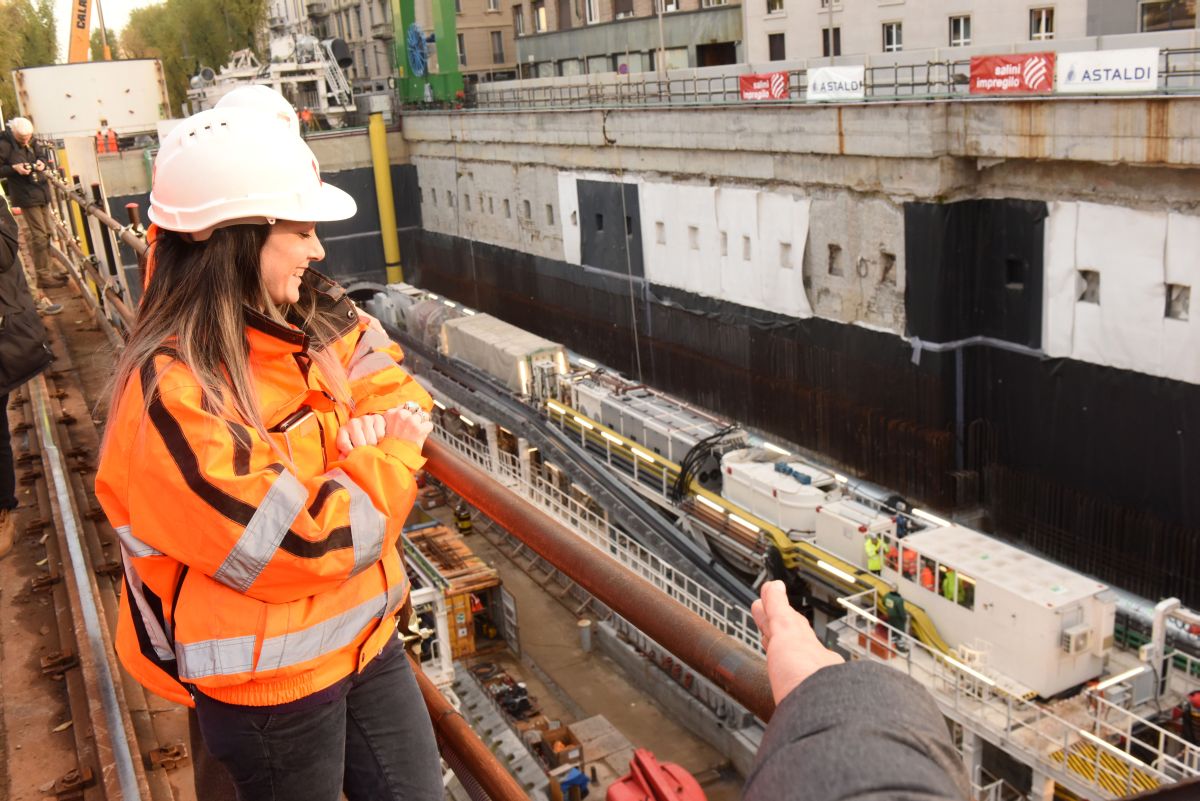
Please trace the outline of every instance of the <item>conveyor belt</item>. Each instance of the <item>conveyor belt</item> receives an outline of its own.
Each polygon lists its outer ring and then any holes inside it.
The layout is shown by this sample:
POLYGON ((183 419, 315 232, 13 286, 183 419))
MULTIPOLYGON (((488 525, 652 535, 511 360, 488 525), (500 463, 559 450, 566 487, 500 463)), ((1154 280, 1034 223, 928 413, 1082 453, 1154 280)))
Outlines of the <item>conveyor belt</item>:
POLYGON ((476 394, 482 413, 489 415, 536 446, 608 511, 615 523, 645 547, 667 557, 678 570, 725 596, 726 600, 748 607, 757 596, 744 580, 673 525, 631 488, 599 463, 583 448, 562 431, 551 425, 535 410, 513 398, 489 376, 457 360, 448 359, 404 332, 385 323, 386 332, 410 353, 436 367, 439 372, 476 394))

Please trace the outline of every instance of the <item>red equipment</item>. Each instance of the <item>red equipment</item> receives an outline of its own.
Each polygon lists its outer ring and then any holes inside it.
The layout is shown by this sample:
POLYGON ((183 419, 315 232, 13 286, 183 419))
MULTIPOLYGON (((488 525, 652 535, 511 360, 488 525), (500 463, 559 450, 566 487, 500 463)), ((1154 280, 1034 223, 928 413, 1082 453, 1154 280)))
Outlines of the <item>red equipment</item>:
POLYGON ((630 764, 630 773, 608 787, 605 801, 706 801, 706 796, 699 784, 691 774, 675 763, 660 763, 648 749, 636 749, 630 764))

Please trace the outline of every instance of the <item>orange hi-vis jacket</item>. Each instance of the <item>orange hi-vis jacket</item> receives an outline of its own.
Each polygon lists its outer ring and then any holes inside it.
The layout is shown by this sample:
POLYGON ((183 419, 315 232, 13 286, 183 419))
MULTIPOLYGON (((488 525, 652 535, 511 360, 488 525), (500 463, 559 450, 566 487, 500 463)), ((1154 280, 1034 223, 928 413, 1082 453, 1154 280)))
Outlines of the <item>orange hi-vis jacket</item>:
MULTIPOLYGON (((277 452, 233 412, 214 413, 203 399, 195 376, 167 350, 125 386, 95 480, 97 496, 120 539, 125 577, 115 645, 123 665, 145 687, 166 699, 192 705, 187 685, 226 703, 257 706, 285 703, 324 689, 367 665, 395 633, 394 618, 410 589, 396 542, 417 493, 413 473, 425 463, 416 444, 387 437, 376 446, 359 446, 341 459, 334 438, 351 413, 334 401, 317 364, 307 356, 310 340, 306 333, 246 310, 250 366, 263 417, 277 452), (156 373, 160 380, 146 410, 143 392, 156 373), (279 452, 288 454, 294 470, 285 464, 279 452)), ((382 412, 412 399, 428 410, 431 397, 397 364, 403 354, 383 333, 361 321, 347 297, 326 297, 346 323, 331 347, 346 367, 357 416, 382 412)), ((310 270, 306 280, 325 281, 310 270)))

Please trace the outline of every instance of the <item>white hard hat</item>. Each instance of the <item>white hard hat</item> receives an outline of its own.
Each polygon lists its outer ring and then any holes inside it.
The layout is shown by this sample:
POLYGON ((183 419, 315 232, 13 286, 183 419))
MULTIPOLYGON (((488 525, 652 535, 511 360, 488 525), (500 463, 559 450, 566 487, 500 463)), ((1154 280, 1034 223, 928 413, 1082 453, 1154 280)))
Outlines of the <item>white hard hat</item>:
POLYGON ((272 222, 277 219, 307 222, 341 220, 355 215, 356 201, 347 193, 321 180, 317 160, 301 136, 279 123, 275 115, 258 110, 234 107, 203 111, 179 123, 164 140, 155 161, 149 212, 150 219, 163 229, 192 234, 194 239, 205 240, 218 227, 251 222, 272 222))
POLYGON ((236 88, 228 92, 215 104, 214 108, 250 108, 273 114, 290 126, 299 135, 300 125, 294 108, 279 92, 265 85, 247 84, 236 88))

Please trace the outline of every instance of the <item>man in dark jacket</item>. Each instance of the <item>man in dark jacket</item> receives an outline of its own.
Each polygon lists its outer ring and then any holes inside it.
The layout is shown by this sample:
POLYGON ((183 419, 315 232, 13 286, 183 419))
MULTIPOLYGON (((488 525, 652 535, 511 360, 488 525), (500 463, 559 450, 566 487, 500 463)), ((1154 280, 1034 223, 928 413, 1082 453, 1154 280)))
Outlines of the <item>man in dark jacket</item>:
POLYGON ((766 649, 768 677, 777 706, 761 743, 743 793, 743 801, 952 801, 965 801, 971 796, 965 769, 950 739, 947 726, 935 702, 922 686, 898 670, 869 661, 846 662, 822 646, 805 618, 789 606, 783 582, 766 582, 752 610, 766 649))
POLYGON ((12 549, 15 527, 15 510, 18 504, 15 495, 15 471, 7 418, 8 394, 40 373, 49 365, 52 355, 46 343, 46 333, 39 317, 19 262, 18 227, 6 199, 0 194, 0 557, 12 549))
POLYGON ((51 191, 46 175, 47 163, 43 153, 38 150, 33 138, 33 127, 29 120, 19 117, 11 121, 8 128, 0 137, 0 178, 6 179, 10 198, 13 206, 20 209, 27 225, 36 279, 40 288, 63 286, 66 281, 65 274, 52 268, 49 251, 51 245, 52 225, 50 207, 51 191))

